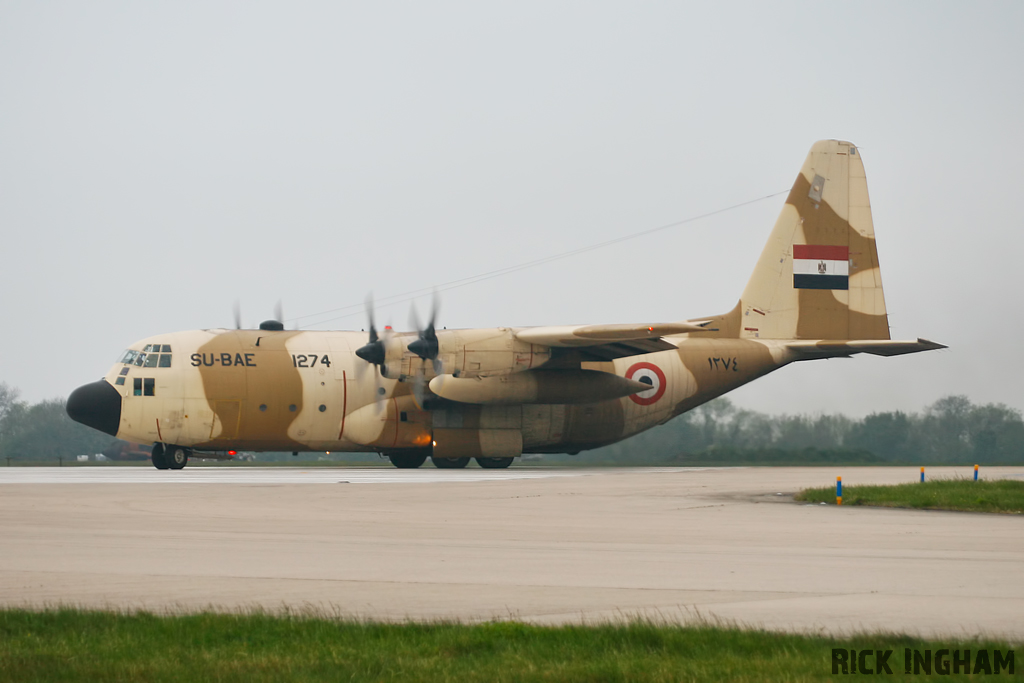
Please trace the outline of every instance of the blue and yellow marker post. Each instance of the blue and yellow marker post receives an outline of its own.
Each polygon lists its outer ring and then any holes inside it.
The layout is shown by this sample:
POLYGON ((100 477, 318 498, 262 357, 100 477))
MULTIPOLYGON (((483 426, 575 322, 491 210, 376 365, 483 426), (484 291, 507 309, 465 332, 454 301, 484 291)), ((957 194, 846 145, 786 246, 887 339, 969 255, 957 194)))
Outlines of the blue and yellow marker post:
POLYGON ((975 463, 974 470, 974 481, 977 482, 978 480, 979 469, 979 465, 975 463))
POLYGON ((921 465, 920 472, 920 482, 923 483, 925 482, 925 467, 921 465))
POLYGON ((837 477, 836 489, 837 505, 842 505, 842 483, 841 476, 837 477))

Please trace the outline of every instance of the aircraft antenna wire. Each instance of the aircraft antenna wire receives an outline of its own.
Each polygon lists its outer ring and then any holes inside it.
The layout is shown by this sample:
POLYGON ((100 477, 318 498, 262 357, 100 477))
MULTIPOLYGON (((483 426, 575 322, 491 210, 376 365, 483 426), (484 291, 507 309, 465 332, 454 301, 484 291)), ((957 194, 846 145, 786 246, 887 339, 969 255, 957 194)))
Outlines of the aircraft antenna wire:
MULTIPOLYGON (((378 308, 384 308, 411 301, 427 293, 448 291, 555 261, 578 255, 654 234, 668 229, 692 223, 747 206, 788 193, 790 189, 780 191, 762 196, 726 207, 601 242, 513 265, 431 286, 408 291, 403 293, 377 298, 375 302, 378 308)), ((365 303, 359 303, 288 319, 288 323, 344 311, 351 312, 303 325, 302 328, 324 325, 342 319, 365 314, 365 303)))

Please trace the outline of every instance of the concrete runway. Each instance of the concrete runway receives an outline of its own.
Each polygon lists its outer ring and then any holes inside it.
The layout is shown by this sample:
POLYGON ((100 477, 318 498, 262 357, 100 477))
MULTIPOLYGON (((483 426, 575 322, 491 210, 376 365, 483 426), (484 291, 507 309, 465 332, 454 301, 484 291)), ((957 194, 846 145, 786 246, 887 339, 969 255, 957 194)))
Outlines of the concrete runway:
MULTIPOLYGON (((701 615, 775 629, 833 632, 882 629, 924 634, 989 634, 1024 640, 1024 516, 814 506, 795 504, 788 495, 807 486, 832 485, 839 473, 847 484, 916 481, 916 468, 566 469, 515 467, 504 471, 434 470, 428 466, 412 472, 383 468, 196 468, 167 473, 143 468, 0 468, 0 603, 10 606, 68 604, 136 609, 261 608, 318 609, 338 614, 389 619, 520 619, 540 623, 593 621, 643 615, 682 621, 701 615)), ((982 468, 983 477, 1024 477, 1023 468, 982 468)), ((929 468, 929 477, 969 476, 968 469, 929 468)))

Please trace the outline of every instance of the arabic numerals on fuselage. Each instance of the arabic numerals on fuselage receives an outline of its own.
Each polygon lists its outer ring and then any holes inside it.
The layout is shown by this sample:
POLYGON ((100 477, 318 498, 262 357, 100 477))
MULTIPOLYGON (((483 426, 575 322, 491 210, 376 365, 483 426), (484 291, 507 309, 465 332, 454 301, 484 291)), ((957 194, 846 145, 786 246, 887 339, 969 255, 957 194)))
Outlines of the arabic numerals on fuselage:
POLYGON ((328 355, 308 354, 291 354, 293 367, 302 368, 311 368, 317 366, 319 361, 319 364, 328 367, 332 366, 328 355))

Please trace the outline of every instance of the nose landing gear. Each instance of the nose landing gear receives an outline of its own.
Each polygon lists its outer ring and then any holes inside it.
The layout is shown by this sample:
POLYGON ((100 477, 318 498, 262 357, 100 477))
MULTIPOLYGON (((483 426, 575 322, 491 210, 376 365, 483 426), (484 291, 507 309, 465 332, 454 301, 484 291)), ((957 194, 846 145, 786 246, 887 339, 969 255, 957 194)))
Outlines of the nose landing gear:
POLYGON ((191 450, 173 445, 167 445, 160 443, 156 443, 153 447, 151 459, 153 466, 160 470, 173 469, 183 469, 187 464, 191 455, 191 450))

